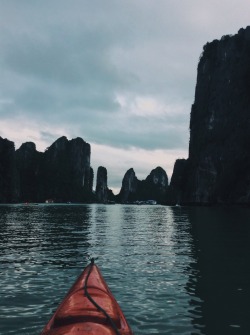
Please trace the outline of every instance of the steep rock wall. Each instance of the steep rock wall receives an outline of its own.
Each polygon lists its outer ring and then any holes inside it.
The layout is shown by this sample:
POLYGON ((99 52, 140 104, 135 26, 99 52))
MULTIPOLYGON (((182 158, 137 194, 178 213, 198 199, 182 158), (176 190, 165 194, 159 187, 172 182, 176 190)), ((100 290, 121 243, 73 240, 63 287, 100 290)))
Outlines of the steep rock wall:
POLYGON ((93 182, 93 172, 90 166, 90 145, 80 138, 69 140, 64 136, 57 140, 45 151, 41 166, 40 167, 39 177, 40 181, 39 188, 40 192, 39 197, 41 201, 45 199, 52 199, 58 201, 87 201, 91 197, 93 182))
POLYGON ((185 190, 188 178, 187 173, 188 160, 184 159, 177 159, 175 163, 171 180, 167 193, 166 200, 167 204, 172 205, 180 204, 182 202, 183 194, 184 190, 185 190))
POLYGON ((250 197, 250 118, 250 26, 245 29, 241 29, 235 36, 224 36, 220 41, 216 40, 205 45, 199 62, 195 95, 195 100, 191 111, 189 156, 186 173, 187 177, 182 195, 182 201, 188 203, 250 203, 250 197))
POLYGON ((19 199, 17 199, 21 202, 31 202, 29 201, 37 202, 38 200, 39 168, 43 154, 37 151, 34 142, 27 142, 22 144, 20 148, 16 150, 15 154, 16 160, 16 166, 18 171, 19 179, 19 188, 20 186, 19 199))
POLYGON ((96 191, 96 193, 97 201, 101 203, 107 203, 108 201, 109 192, 107 184, 107 170, 105 167, 99 166, 97 172, 96 191))
POLYGON ((139 182, 140 182, 137 178, 133 169, 134 168, 130 168, 125 174, 123 179, 122 182, 122 186, 120 192, 117 197, 117 201, 123 203, 124 203, 128 201, 133 201, 137 200, 136 195, 137 190, 139 182))
POLYGON ((17 171, 16 167, 15 154, 15 147, 13 142, 6 139, 0 138, 0 203, 10 203, 18 201, 20 190, 19 180, 17 171))
POLYGON ((168 187, 168 177, 166 171, 161 167, 156 167, 156 168, 152 170, 148 176, 147 175, 146 179, 141 182, 137 193, 138 200, 155 200, 158 202, 162 203, 166 201, 166 195, 168 187))
POLYGON ((58 202, 62 201, 87 202, 91 202, 94 200, 92 191, 93 185, 93 170, 90 166, 90 145, 80 138, 73 139, 69 141, 66 137, 61 137, 56 141, 43 153, 37 151, 35 144, 31 142, 27 142, 21 145, 19 149, 15 151, 14 143, 6 139, 0 138, 0 203, 25 202, 43 202, 48 199, 58 202))

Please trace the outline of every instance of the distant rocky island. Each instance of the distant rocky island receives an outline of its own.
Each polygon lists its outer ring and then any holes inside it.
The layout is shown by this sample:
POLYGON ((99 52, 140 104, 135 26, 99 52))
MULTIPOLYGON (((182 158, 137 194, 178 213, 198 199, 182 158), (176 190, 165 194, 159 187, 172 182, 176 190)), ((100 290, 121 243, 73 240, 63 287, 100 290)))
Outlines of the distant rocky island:
POLYGON ((141 181, 137 179, 132 168, 125 174, 119 195, 115 196, 112 191, 108 188, 107 179, 107 171, 105 167, 100 166, 97 171, 96 187, 93 191, 93 186, 94 172, 90 164, 91 149, 90 145, 80 138, 69 140, 64 136, 55 141, 44 153, 37 151, 34 143, 30 142, 23 143, 20 148, 16 150, 13 142, 7 139, 0 138, 0 203, 41 202, 56 203, 69 203, 73 202, 82 203, 112 203, 116 202, 123 203, 138 201, 154 200, 161 203, 165 201, 168 184, 168 178, 166 173, 162 168, 158 167, 152 171, 145 181, 141 181))
POLYGON ((115 196, 108 186, 108 173, 105 167, 99 167, 97 171, 96 186, 93 191, 94 172, 91 167, 90 160, 91 149, 90 145, 80 138, 69 140, 64 136, 55 141, 44 153, 38 152, 34 143, 30 142, 22 144, 20 148, 16 150, 13 142, 7 139, 0 138, 0 203, 37 202, 73 202, 90 203, 94 202, 103 203, 138 203, 149 200, 154 200, 161 204, 173 205, 250 204, 250 96, 249 92, 250 82, 250 27, 241 30, 234 36, 226 36, 205 45, 198 65, 197 80, 195 92, 195 99, 191 109, 189 155, 188 159, 179 159, 175 162, 173 174, 169 185, 167 173, 160 167, 156 167, 145 180, 138 180, 133 168, 129 169, 124 176, 119 194, 115 196))

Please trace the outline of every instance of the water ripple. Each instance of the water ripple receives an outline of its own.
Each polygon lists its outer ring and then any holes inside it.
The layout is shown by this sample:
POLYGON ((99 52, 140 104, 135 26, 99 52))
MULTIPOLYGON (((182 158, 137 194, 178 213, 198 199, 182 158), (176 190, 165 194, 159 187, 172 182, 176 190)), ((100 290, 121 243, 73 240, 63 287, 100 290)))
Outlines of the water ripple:
MULTIPOLYGON (((245 312, 238 313, 230 302, 227 294, 242 306, 247 306, 249 291, 249 261, 243 257, 249 253, 249 230, 242 226, 243 233, 230 226, 230 235, 222 235, 219 226, 206 225, 206 218, 211 217, 214 222, 220 213, 207 210, 156 206, 51 205, 40 205, 36 206, 0 206, 0 229, 1 233, 0 248, 0 334, 38 334, 79 274, 86 265, 89 257, 98 256, 98 263, 106 280, 121 306, 136 335, 147 334, 216 334, 216 329, 220 329, 221 333, 236 334, 237 330, 242 331, 248 324, 248 317, 244 318, 245 312), (235 276, 228 260, 229 247, 235 251, 233 264, 239 277, 235 276), (220 323, 216 325, 216 312, 223 309, 224 303, 228 304, 227 317, 220 312, 220 323), (225 279, 224 270, 231 281, 219 291, 216 285, 225 279), (222 248, 219 243, 217 236, 222 238, 222 248), (231 313, 229 307, 235 312, 231 313)), ((234 217, 232 213, 222 219, 229 224, 234 217)))

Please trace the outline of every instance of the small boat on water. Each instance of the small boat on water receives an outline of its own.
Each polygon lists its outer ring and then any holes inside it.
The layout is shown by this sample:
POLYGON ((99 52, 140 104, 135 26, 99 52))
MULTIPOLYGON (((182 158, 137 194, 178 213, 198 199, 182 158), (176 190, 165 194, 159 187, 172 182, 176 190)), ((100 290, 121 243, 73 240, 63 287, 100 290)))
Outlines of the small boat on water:
POLYGON ((91 262, 84 270, 73 285, 61 303, 48 323, 44 328, 40 335, 124 335, 133 335, 133 332, 128 324, 122 311, 106 283, 98 267, 94 263, 94 258, 91 262))

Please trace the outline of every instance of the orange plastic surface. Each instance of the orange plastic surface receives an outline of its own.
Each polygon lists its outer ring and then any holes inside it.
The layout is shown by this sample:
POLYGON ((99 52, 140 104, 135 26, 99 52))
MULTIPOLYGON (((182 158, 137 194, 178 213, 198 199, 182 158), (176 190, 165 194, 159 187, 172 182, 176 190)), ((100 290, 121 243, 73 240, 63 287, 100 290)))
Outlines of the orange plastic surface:
MULTIPOLYGON (((82 273, 77 280, 61 303, 54 314, 51 319, 45 327, 40 335, 86 335, 116 335, 115 331, 111 326, 105 315, 85 296, 84 287, 88 272, 91 265, 89 265, 82 273)), ((104 280, 97 266, 93 264, 88 281, 87 290, 90 295, 98 305, 104 309, 112 319, 121 335, 131 335, 133 334, 119 306, 104 280)))

